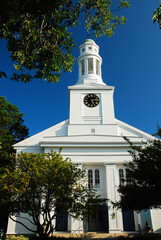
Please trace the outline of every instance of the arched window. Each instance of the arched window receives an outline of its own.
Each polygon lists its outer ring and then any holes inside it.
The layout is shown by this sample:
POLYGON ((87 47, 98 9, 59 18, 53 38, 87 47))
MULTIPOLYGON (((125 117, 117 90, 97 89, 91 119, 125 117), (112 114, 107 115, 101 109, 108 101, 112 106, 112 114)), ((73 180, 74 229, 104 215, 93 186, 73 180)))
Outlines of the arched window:
POLYGON ((88 185, 89 189, 93 188, 93 172, 90 168, 88 171, 88 185))
POLYGON ((95 188, 100 188, 100 174, 98 169, 96 169, 95 172, 95 188))
POLYGON ((123 169, 119 169, 119 175, 120 185, 123 186, 124 184, 124 173, 123 169))

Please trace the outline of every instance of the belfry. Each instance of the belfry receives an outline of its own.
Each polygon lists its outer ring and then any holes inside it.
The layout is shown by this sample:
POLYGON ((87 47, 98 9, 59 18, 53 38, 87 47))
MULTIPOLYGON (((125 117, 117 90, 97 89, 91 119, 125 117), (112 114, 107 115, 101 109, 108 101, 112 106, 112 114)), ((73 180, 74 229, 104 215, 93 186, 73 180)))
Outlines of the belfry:
POLYGON ((101 71, 102 58, 100 57, 99 52, 99 48, 93 40, 89 39, 87 39, 79 48, 80 55, 77 62, 79 67, 79 75, 77 84, 95 83, 98 84, 104 84, 102 80, 101 71))

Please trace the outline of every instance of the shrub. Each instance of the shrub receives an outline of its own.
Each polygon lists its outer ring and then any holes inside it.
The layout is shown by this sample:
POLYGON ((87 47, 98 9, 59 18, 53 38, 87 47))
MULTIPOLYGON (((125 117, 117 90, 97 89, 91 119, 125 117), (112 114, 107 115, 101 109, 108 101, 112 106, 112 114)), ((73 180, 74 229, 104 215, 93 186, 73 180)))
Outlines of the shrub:
POLYGON ((6 240, 29 240, 29 238, 24 236, 25 235, 9 235, 11 236, 7 236, 6 240))

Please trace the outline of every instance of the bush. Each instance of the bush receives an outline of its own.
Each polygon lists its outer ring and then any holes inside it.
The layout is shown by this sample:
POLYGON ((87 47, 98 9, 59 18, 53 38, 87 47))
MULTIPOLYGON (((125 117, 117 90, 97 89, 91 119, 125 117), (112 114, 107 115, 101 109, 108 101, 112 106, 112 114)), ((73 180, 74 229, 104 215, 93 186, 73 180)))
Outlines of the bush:
POLYGON ((24 236, 25 235, 9 235, 11 236, 7 236, 6 240, 29 240, 29 238, 24 236))

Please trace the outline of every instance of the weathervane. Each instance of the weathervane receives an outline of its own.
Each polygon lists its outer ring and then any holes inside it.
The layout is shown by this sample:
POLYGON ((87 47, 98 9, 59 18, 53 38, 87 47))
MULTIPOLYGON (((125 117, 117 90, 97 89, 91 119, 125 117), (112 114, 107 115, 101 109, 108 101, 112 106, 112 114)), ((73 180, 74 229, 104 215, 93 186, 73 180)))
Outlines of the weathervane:
POLYGON ((90 38, 90 34, 88 30, 87 35, 88 40, 90 38))

